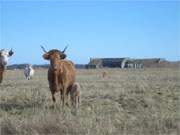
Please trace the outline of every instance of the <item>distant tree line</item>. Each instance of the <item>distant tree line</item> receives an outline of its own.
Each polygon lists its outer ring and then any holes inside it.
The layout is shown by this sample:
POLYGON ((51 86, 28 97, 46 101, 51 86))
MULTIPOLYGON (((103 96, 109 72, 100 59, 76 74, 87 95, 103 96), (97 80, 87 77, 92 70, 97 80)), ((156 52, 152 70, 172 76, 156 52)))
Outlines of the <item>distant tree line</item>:
MULTIPOLYGON (((7 69, 10 70, 20 69, 24 69, 24 67, 28 64, 26 63, 24 64, 15 64, 7 66, 7 69)), ((97 67, 95 65, 85 64, 75 64, 75 67, 78 69, 87 69, 92 68, 90 69, 95 68, 97 67)), ((44 69, 48 69, 49 68, 49 64, 43 64, 41 65, 33 65, 33 68, 36 69, 43 68, 44 69)))

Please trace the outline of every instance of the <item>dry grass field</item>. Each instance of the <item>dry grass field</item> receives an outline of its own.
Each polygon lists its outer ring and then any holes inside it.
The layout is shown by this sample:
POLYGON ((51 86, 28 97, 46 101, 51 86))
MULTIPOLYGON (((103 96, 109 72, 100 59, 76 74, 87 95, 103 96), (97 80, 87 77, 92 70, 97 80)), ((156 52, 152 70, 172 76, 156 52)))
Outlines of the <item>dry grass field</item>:
POLYGON ((180 126, 179 102, 180 92, 180 70, 176 68, 154 68, 150 69, 125 70, 117 69, 106 69, 84 70, 77 70, 77 80, 80 84, 82 89, 81 102, 80 108, 77 110, 70 107, 61 108, 60 99, 60 94, 55 95, 58 100, 54 108, 53 109, 53 104, 50 91, 48 87, 47 74, 47 70, 36 70, 34 78, 29 81, 25 80, 22 70, 10 71, 12 70, 6 71, 3 82, 0 86, 0 135, 178 135, 180 126), (102 75, 103 70, 108 74, 104 79, 102 75))

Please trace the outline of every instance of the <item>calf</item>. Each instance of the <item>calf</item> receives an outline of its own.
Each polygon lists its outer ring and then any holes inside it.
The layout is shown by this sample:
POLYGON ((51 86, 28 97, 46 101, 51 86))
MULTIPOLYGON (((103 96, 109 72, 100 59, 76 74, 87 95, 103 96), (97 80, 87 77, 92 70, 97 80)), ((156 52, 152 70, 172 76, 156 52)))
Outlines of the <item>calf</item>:
POLYGON ((70 91, 70 95, 72 106, 76 107, 77 108, 78 108, 80 103, 80 99, 81 89, 79 83, 75 82, 72 87, 70 91))
POLYGON ((3 74, 5 70, 6 65, 7 65, 9 58, 9 57, 13 55, 13 53, 12 48, 10 51, 2 49, 1 51, 0 49, 0 83, 2 83, 3 78, 3 74))
POLYGON ((68 95, 70 90, 71 90, 73 83, 74 85, 75 79, 75 75, 76 75, 75 71, 75 67, 73 63, 71 61, 65 60, 66 56, 66 54, 64 53, 67 47, 62 51, 54 49, 47 52, 44 48, 43 46, 42 48, 45 53, 43 56, 43 58, 50 61, 50 66, 48 70, 48 77, 49 87, 51 91, 53 103, 54 102, 56 101, 55 96, 54 96, 56 92, 60 91, 61 93, 61 98, 63 107, 66 102, 66 99, 68 99, 68 95))

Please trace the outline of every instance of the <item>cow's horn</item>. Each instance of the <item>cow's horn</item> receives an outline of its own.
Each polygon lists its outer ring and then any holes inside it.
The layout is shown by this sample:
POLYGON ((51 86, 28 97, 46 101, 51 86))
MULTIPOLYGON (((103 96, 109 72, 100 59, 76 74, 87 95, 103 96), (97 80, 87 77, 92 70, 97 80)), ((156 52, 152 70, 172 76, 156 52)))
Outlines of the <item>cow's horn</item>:
POLYGON ((68 46, 69 45, 67 45, 62 52, 63 54, 65 52, 68 46))
POLYGON ((14 54, 13 53, 12 48, 11 49, 9 52, 10 55, 14 54))
POLYGON ((43 46, 41 46, 42 49, 46 54, 47 52, 43 46))

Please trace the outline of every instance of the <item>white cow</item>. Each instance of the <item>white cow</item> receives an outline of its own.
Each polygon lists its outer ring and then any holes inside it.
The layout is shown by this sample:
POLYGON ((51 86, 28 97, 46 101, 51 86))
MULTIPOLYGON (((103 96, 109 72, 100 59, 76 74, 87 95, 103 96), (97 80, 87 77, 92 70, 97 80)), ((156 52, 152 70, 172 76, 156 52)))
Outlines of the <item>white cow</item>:
POLYGON ((10 58, 13 54, 12 48, 10 51, 2 49, 1 51, 0 49, 0 84, 2 82, 3 78, 3 74, 9 59, 9 56, 10 58))
POLYGON ((31 64, 27 64, 24 69, 24 74, 27 80, 33 79, 32 78, 34 74, 34 70, 31 64))

